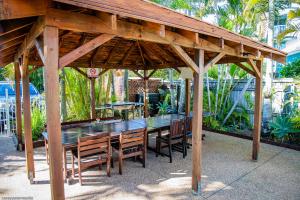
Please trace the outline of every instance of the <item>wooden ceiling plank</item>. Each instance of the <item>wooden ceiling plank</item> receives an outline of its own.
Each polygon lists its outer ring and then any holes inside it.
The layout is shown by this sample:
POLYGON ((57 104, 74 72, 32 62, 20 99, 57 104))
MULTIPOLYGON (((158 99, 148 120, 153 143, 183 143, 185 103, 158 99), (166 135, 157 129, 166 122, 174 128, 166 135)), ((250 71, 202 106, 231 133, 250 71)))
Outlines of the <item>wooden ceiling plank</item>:
POLYGON ((22 43, 23 42, 22 37, 21 39, 15 40, 12 41, 0 46, 0 52, 1 52, 5 50, 18 45, 22 43))
POLYGON ((6 37, 1 37, 0 40, 0 46, 7 43, 17 39, 19 39, 26 36, 26 33, 21 33, 23 34, 18 34, 10 35, 6 37))
POLYGON ((67 65, 71 63, 82 56, 88 53, 94 49, 98 47, 106 42, 110 40, 116 36, 109 34, 103 34, 99 36, 98 36, 90 41, 75 49, 67 54, 63 56, 59 59, 59 68, 62 68, 67 65))
POLYGON ((176 52, 179 57, 191 68, 194 72, 199 73, 199 68, 195 63, 189 56, 180 46, 175 44, 171 44, 172 49, 176 52))
POLYGON ((0 32, 0 36, 4 36, 8 34, 19 30, 32 25, 33 24, 35 23, 33 22, 28 22, 30 23, 22 24, 21 24, 17 26, 12 26, 7 30, 4 31, 6 32, 0 32))
POLYGON ((135 43, 133 44, 132 44, 128 50, 124 55, 121 61, 121 65, 124 65, 126 61, 127 60, 131 53, 134 49, 136 47, 136 43, 135 43))

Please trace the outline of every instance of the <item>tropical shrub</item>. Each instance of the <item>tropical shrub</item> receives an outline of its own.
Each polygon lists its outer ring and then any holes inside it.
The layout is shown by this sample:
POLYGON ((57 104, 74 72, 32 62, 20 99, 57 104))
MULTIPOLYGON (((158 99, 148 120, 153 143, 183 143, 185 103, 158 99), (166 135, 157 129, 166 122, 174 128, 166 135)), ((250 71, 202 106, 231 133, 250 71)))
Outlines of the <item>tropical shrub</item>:
POLYGON ((290 117, 286 116, 279 115, 269 124, 271 128, 271 133, 275 139, 280 139, 281 141, 293 139, 295 135, 293 134, 297 133, 299 138, 300 131, 298 128, 298 130, 294 128, 294 124, 293 123, 290 119, 290 117))
POLYGON ((281 69, 280 73, 282 77, 291 78, 295 78, 300 79, 300 59, 299 59, 295 61, 286 65, 287 66, 283 66, 282 71, 281 69))
POLYGON ((158 112, 159 115, 163 115, 168 114, 168 112, 170 109, 170 103, 169 105, 170 99, 170 93, 169 93, 165 95, 164 100, 163 102, 160 102, 157 104, 158 112))
POLYGON ((45 111, 40 110, 40 108, 36 106, 34 106, 31 112, 31 118, 32 134, 32 138, 34 142, 40 138, 43 131, 45 127, 46 121, 45 115, 45 111))

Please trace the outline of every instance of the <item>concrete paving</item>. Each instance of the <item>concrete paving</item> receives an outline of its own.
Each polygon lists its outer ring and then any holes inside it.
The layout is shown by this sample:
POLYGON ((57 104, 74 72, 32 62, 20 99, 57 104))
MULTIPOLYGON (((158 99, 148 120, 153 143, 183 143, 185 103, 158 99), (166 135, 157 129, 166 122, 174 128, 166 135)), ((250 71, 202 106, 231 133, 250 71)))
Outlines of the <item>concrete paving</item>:
MULTIPOLYGON (((174 156, 173 163, 169 163, 168 158, 159 156, 157 159, 154 153, 148 152, 147 168, 142 168, 141 164, 130 160, 125 161, 123 175, 119 175, 117 166, 112 171, 112 177, 107 177, 104 171, 99 171, 98 168, 91 169, 83 174, 84 180, 84 185, 80 186, 76 178, 71 185, 65 184, 65 191, 66 199, 78 200, 85 199, 136 199, 140 200, 147 199, 162 200, 169 199, 207 199, 211 200, 264 199, 280 200, 285 199, 294 200, 300 200, 300 152, 266 144, 262 144, 258 162, 251 161, 252 143, 251 141, 210 132, 206 132, 206 138, 203 142, 202 179, 202 194, 199 196, 194 196, 191 192, 191 167, 192 159, 191 154, 191 149, 188 150, 188 155, 184 160, 181 153, 174 152, 174 156)), ((36 175, 35 184, 30 185, 27 179, 24 152, 15 152, 11 138, 7 137, 0 137, 0 197, 32 197, 39 200, 50 199, 49 171, 45 159, 44 148, 35 149, 35 160, 36 175)))

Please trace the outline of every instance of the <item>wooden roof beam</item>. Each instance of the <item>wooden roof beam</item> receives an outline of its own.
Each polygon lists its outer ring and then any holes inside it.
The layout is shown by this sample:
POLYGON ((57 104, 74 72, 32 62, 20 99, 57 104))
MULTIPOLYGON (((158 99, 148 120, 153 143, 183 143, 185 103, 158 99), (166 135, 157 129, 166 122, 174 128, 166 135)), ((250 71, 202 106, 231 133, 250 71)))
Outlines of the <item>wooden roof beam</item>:
POLYGON ((166 34, 165 25, 157 24, 158 23, 148 22, 144 21, 143 25, 148 29, 154 30, 152 31, 154 32, 161 37, 165 37, 166 34))
POLYGON ((172 49, 176 52, 181 59, 191 68, 194 72, 199 73, 199 68, 195 63, 189 56, 180 46, 175 44, 171 44, 172 49))
POLYGON ((151 78, 155 73, 157 70, 158 69, 154 69, 147 77, 147 79, 151 78))
POLYGON ((86 73, 77 67, 72 67, 72 68, 81 74, 85 77, 89 79, 91 78, 89 77, 88 77, 87 73, 86 73))
MULTIPOLYGON (((141 25, 125 21, 117 20, 117 30, 114 30, 108 26, 108 22, 98 17, 93 16, 79 13, 75 13, 67 11, 63 11, 55 9, 50 9, 46 21, 47 25, 56 26, 62 29, 70 30, 78 32, 99 33, 115 34, 116 35, 127 39, 142 40, 158 43, 164 44, 168 44, 173 43, 184 47, 200 49, 213 52, 220 52, 224 51, 228 55, 247 58, 250 56, 243 56, 239 54, 235 48, 224 45, 224 48, 220 47, 220 45, 209 41, 199 37, 199 43, 197 44, 193 41, 191 39, 187 38, 179 33, 176 33, 165 29, 165 37, 162 37, 153 30, 141 25), (67 15, 69 17, 64 17, 67 15)), ((251 56, 255 59, 255 56, 251 56)))
POLYGON ((98 12, 97 14, 97 18, 98 17, 104 21, 108 27, 112 29, 113 30, 117 30, 117 15, 116 15, 102 12, 98 12))
POLYGON ((16 53, 15 60, 16 60, 21 57, 21 56, 24 52, 24 51, 28 50, 33 47, 35 40, 43 31, 45 24, 45 18, 44 16, 40 16, 31 29, 25 38, 19 49, 17 55, 16 53))
POLYGON ((215 64, 222 58, 226 55, 224 54, 226 53, 222 52, 220 53, 209 61, 206 65, 205 63, 204 70, 204 72, 207 72, 209 68, 213 66, 215 64))
POLYGON ((62 68, 67 65, 71 63, 82 56, 88 53, 94 49, 96 48, 115 37, 114 35, 108 34, 103 34, 99 36, 98 36, 90 41, 77 48, 63 56, 59 59, 59 68, 62 68))
POLYGON ((135 73, 139 78, 144 79, 144 78, 145 77, 138 73, 138 70, 137 70, 130 70, 135 73))
POLYGON ((248 59, 248 62, 253 69, 255 73, 258 77, 261 77, 260 69, 257 68, 259 67, 257 67, 255 62, 251 59, 248 59))
POLYGON ((44 49, 43 41, 38 39, 37 37, 35 40, 35 46, 39 55, 40 59, 42 60, 43 64, 45 64, 44 49))
POLYGON ((255 77, 255 72, 253 71, 243 64, 238 62, 239 63, 233 63, 248 73, 255 77))
POLYGON ((0 1, 0 19, 2 20, 7 19, 11 19, 29 17, 34 16, 45 15, 46 11, 47 1, 35 0, 4 0, 0 1))

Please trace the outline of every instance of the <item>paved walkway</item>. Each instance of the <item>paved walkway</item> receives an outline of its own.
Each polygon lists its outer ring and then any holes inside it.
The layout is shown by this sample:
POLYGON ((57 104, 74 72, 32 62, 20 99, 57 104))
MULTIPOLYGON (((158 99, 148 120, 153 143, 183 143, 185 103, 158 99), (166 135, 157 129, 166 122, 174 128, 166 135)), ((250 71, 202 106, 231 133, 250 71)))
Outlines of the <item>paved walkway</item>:
MULTIPOLYGON (((80 186, 76 179, 72 185, 65 184, 66 199, 136 199, 140 200, 147 199, 192 199, 227 200, 247 199, 251 200, 264 199, 276 200, 291 199, 300 200, 300 152, 270 145, 262 144, 259 161, 255 162, 251 161, 251 155, 252 145, 251 141, 218 134, 210 132, 206 132, 206 138, 203 144, 203 152, 202 195, 197 197, 192 195, 190 187, 191 183, 191 149, 189 149, 187 159, 182 159, 182 154, 176 153, 173 163, 168 163, 168 158, 164 157, 160 157, 156 158, 154 154, 149 151, 147 166, 144 170, 139 162, 125 161, 123 176, 119 175, 117 167, 112 170, 112 177, 107 178, 104 171, 100 172, 97 167, 85 173, 84 186, 80 186)), ((0 137, 0 197, 32 197, 39 200, 50 199, 49 171, 45 160, 44 149, 42 148, 35 149, 35 157, 36 177, 35 184, 30 185, 26 177, 24 157, 24 153, 15 151, 11 138, 4 137, 0 137)))

